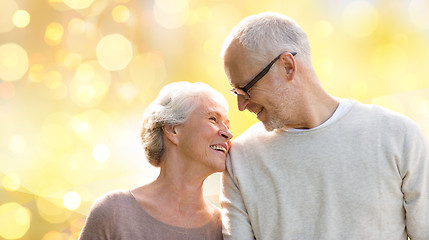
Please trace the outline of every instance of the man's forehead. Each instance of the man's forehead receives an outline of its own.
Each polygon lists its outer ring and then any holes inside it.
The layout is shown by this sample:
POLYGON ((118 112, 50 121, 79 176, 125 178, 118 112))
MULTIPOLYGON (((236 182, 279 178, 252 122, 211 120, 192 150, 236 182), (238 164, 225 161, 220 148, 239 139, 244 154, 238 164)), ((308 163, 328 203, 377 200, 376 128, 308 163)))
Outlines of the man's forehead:
POLYGON ((224 60, 224 66, 225 72, 228 78, 230 85, 234 87, 241 87, 245 85, 249 79, 251 75, 252 71, 252 67, 248 61, 249 58, 247 56, 248 53, 242 45, 237 42, 236 43, 232 43, 228 48, 225 53, 224 60))

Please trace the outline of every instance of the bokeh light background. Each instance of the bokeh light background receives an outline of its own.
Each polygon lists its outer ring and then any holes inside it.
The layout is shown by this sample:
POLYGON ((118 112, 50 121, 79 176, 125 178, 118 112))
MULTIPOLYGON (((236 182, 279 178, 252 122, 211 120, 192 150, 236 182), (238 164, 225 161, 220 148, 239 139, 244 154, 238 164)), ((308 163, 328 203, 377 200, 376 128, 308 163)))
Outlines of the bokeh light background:
MULTIPOLYGON (((230 103, 231 130, 237 136, 257 120, 252 114, 239 112, 224 74, 219 53, 223 39, 233 26, 245 16, 263 11, 277 11, 293 17, 309 35, 315 68, 325 88, 333 95, 381 105, 400 112, 415 120, 429 138, 429 0, 274 0, 256 1, 232 0, 0 0, 0 239, 76 239, 93 200, 107 191, 135 187, 152 181, 159 172, 147 163, 138 137, 142 112, 165 84, 175 81, 202 81, 222 92, 230 103)), ((218 202, 219 174, 214 174, 205 183, 205 195, 214 202, 218 202)))

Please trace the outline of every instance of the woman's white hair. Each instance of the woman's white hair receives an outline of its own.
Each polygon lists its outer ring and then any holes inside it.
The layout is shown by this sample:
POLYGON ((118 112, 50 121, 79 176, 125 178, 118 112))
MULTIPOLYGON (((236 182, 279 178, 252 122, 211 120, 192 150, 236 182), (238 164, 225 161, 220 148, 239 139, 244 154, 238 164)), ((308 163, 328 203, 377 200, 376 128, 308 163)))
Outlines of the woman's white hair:
POLYGON ((311 61, 311 54, 310 47, 307 35, 299 25, 292 19, 282 14, 271 12, 264 12, 254 15, 248 16, 238 23, 231 31, 225 39, 222 46, 221 57, 223 58, 226 50, 234 40, 238 40, 241 44, 248 52, 249 61, 253 63, 260 63, 270 61, 275 57, 283 52, 294 52, 305 57, 311 61))
POLYGON ((157 97, 145 110, 143 114, 143 121, 140 135, 147 159, 154 166, 159 166, 164 152, 163 133, 162 126, 169 125, 171 126, 183 124, 188 118, 191 113, 196 107, 198 102, 198 98, 203 97, 213 97, 223 102, 227 108, 228 104, 223 95, 205 83, 199 82, 194 83, 186 82, 174 82, 163 87, 157 97))

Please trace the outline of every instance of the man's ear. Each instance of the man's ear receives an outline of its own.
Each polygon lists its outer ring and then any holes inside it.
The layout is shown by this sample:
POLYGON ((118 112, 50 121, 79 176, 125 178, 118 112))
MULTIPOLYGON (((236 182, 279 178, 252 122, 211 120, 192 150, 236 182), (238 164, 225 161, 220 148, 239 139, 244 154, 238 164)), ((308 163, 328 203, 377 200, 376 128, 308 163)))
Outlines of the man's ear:
POLYGON ((297 67, 295 59, 291 53, 287 52, 287 53, 282 55, 280 59, 286 72, 287 77, 289 80, 293 80, 297 69, 297 67))
POLYGON ((176 126, 169 125, 165 125, 161 127, 163 128, 162 129, 164 134, 167 138, 168 139, 173 143, 177 145, 178 143, 178 139, 176 130, 176 126))

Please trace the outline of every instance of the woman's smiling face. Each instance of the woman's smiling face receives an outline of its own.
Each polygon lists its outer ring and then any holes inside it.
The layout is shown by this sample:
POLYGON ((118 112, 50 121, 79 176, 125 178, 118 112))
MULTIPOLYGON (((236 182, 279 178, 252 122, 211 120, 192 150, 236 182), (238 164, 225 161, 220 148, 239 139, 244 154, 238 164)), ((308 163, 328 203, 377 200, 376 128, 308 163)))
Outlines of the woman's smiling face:
POLYGON ((188 159, 193 159, 194 162, 206 167, 215 172, 223 171, 225 168, 225 163, 226 155, 231 145, 230 141, 233 136, 229 130, 228 109, 224 102, 212 95, 203 94, 195 98, 195 102, 197 105, 190 115, 185 123, 175 127, 178 139, 178 143, 177 145, 180 153, 188 159))

